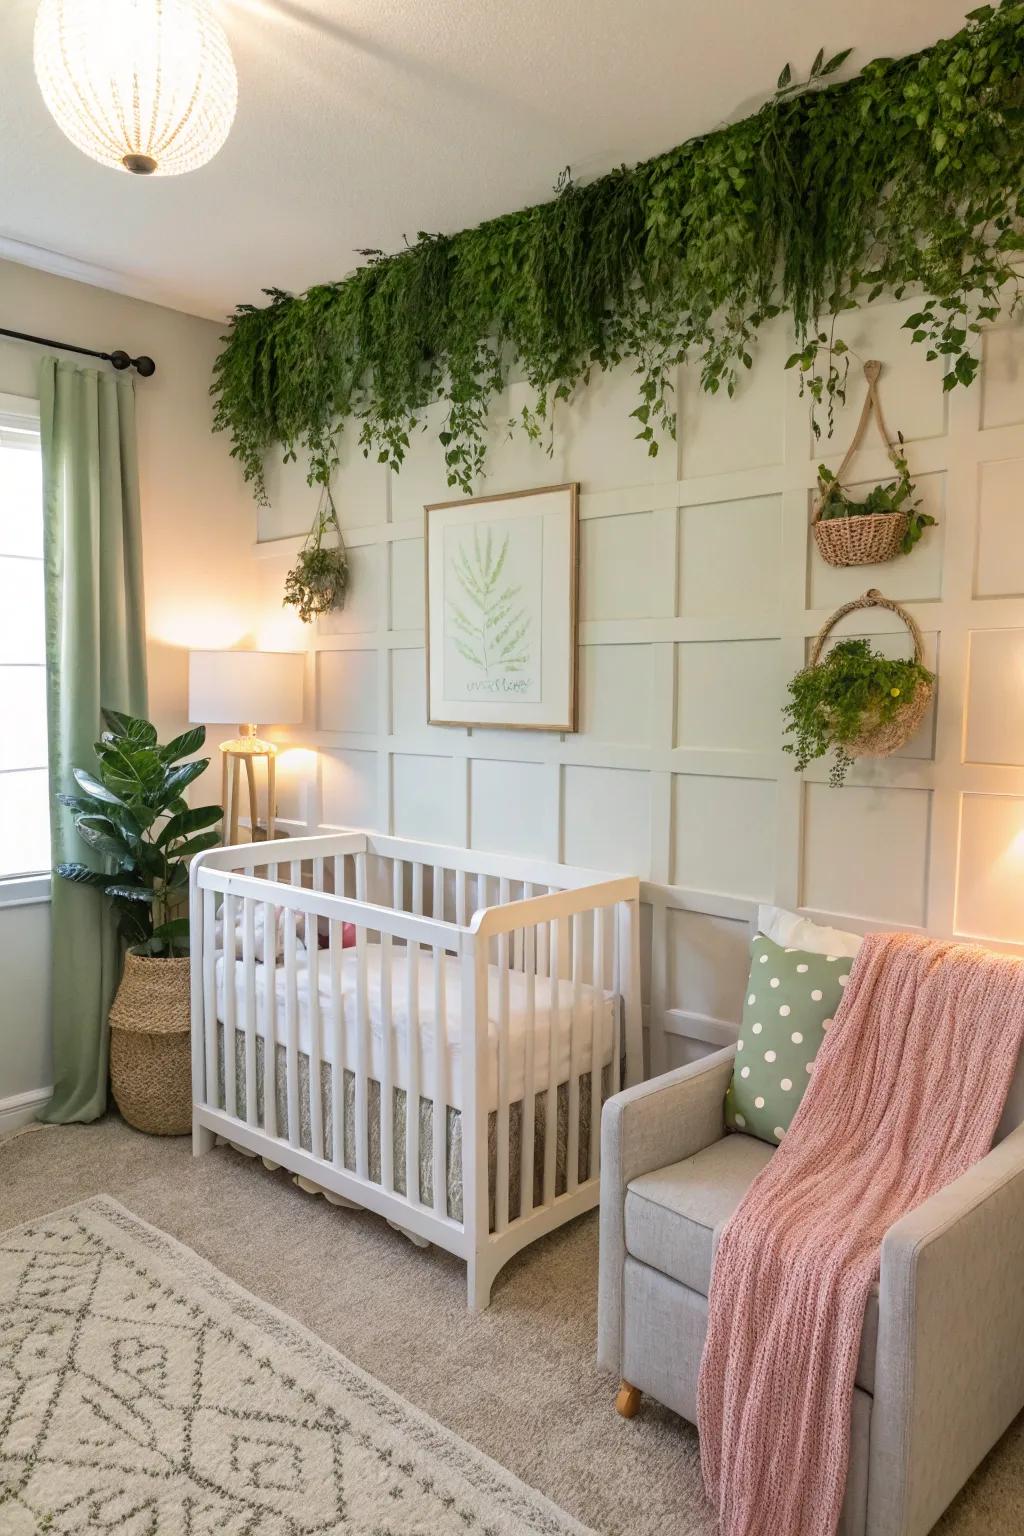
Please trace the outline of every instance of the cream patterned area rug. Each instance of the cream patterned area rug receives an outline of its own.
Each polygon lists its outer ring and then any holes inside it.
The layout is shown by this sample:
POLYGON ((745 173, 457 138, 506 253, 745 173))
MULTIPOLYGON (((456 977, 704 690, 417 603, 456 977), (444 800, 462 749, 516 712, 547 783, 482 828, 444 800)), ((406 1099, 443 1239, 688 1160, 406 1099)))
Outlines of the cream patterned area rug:
MULTIPOLYGON (((472 1447, 412 1407, 296 1323, 237 1286, 197 1255, 103 1195, 0 1235, 0 1531, 6 1536, 69 1532, 125 1536, 452 1536, 588 1536, 584 1528, 472 1447)), ((309 1277, 310 1284, 331 1284, 326 1275, 309 1277)))

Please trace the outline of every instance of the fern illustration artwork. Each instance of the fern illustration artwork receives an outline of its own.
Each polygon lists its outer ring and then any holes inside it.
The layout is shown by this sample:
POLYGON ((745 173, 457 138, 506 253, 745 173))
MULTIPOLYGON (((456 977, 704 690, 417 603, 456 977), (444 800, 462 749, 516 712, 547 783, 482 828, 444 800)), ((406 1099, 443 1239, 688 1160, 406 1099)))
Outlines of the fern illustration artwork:
POLYGON ((541 518, 460 526, 446 529, 445 566, 445 650, 446 692, 450 698, 467 699, 492 698, 540 699, 540 660, 542 536, 541 518))

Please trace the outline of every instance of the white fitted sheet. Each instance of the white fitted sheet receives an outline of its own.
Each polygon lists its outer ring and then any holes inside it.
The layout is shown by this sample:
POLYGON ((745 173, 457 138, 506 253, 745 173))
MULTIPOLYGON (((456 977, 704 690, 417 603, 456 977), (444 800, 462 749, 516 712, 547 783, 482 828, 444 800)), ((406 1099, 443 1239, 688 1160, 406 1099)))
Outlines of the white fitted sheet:
MULTIPOLYGON (((381 1082, 385 1043, 390 1037, 393 1086, 408 1088, 408 961, 405 946, 392 946, 390 1022, 385 1018, 381 997, 382 947, 376 943, 367 943, 367 997, 370 1028, 368 1075, 381 1082)), ((573 1043, 577 1074, 590 1071, 593 1018, 596 1005, 599 1065, 611 1063, 614 1047, 615 994, 581 985, 578 1010, 573 1015, 574 983, 562 979, 558 984, 558 1023, 556 1035, 556 1084, 569 1080, 573 1043)), ((462 1103, 461 1050, 461 966, 456 956, 444 956, 447 1069, 444 1081, 446 1103, 458 1109, 462 1103)), ((526 974, 511 970, 508 974, 510 1103, 524 1097, 528 1008, 526 974)), ((435 1024, 433 951, 423 950, 419 954, 418 979, 420 1067, 419 1083, 422 1096, 433 1099, 435 1024)), ((358 1019, 356 949, 342 952, 341 973, 344 1067, 356 1070, 358 1019)), ((534 1080, 536 1092, 547 1088, 551 1011, 551 982, 546 978, 536 979, 534 1022, 534 1080)), ((320 1047, 322 1060, 334 1066, 335 1046, 331 1018, 330 960, 327 951, 319 952, 320 1047)), ((488 966, 489 1067, 488 1108, 498 1107, 497 1023, 499 1008, 499 970, 488 966)), ((296 1006, 299 1050, 308 1056, 312 1040, 308 955, 296 955, 296 1006)), ((275 977, 275 1039, 286 1045, 286 975, 279 961, 275 977)), ((263 963, 255 963, 256 1033, 266 1038, 266 971, 263 963)), ((235 1030, 242 1031, 245 1019, 244 968, 239 958, 235 961, 235 1030)), ((225 956, 218 954, 216 965, 217 1015, 224 1022, 225 956)))

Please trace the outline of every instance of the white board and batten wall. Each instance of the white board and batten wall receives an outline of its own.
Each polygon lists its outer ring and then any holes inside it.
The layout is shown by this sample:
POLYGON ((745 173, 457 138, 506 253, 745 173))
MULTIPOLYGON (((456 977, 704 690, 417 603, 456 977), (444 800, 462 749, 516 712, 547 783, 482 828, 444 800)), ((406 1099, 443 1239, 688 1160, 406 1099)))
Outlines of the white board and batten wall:
MULTIPOLYGON (((762 899, 800 909, 825 922, 862 929, 896 926, 1024 949, 1024 328, 1005 322, 984 336, 982 373, 974 388, 943 393, 941 363, 929 363, 901 328, 912 301, 848 316, 843 334, 861 357, 883 360, 882 401, 891 430, 901 429, 925 507, 939 519, 910 557, 881 567, 835 570, 821 562, 809 534, 809 506, 819 455, 836 468, 858 419, 865 384, 856 364, 834 438, 817 450, 793 374, 782 369, 792 341, 781 322, 765 339, 735 398, 703 396, 690 369, 680 378, 680 439, 652 460, 630 434, 636 381, 626 367, 597 380, 558 415, 552 457, 502 427, 528 397, 515 383, 497 410, 487 492, 575 480, 581 483, 580 732, 567 736, 427 727, 424 687, 423 504, 450 498, 433 432, 416 437, 399 477, 348 449, 337 481, 337 502, 352 560, 351 600, 309 634, 306 726, 278 736, 311 749, 281 755, 281 813, 288 821, 371 827, 407 836, 641 874, 645 883, 646 1000, 654 1066, 670 1066, 734 1039, 742 1005, 750 930, 762 899), (824 763, 798 777, 780 746, 786 687, 820 625, 840 603, 873 586, 908 605, 925 635, 928 663, 939 671, 937 699, 920 733, 894 758, 858 765, 843 790, 830 789, 824 763)), ((272 508, 260 512, 259 546, 268 613, 314 509, 311 494, 292 469, 271 474, 272 508)), ((909 655, 909 640, 892 615, 875 609, 844 621, 842 628, 909 655)), ((877 483, 890 466, 871 437, 853 468, 857 482, 877 483)))

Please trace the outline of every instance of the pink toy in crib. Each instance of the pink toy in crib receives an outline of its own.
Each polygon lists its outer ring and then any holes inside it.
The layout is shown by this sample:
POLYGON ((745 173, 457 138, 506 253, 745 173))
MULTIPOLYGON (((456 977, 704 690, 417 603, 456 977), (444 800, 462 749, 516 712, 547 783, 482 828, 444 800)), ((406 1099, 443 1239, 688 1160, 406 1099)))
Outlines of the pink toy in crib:
MULTIPOLYGON (((342 926, 342 948, 354 947, 356 943, 356 929, 354 923, 344 922, 342 926)), ((318 932, 318 948, 323 949, 329 947, 329 935, 323 931, 318 932)))

